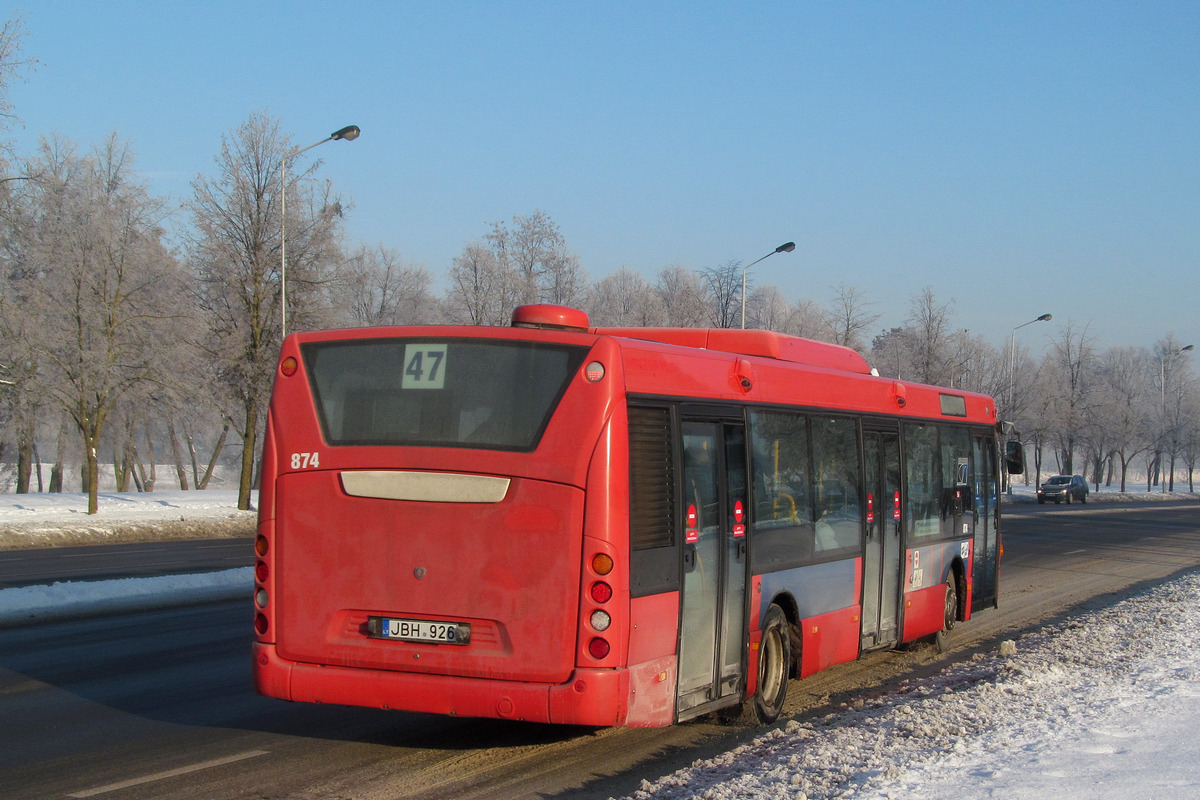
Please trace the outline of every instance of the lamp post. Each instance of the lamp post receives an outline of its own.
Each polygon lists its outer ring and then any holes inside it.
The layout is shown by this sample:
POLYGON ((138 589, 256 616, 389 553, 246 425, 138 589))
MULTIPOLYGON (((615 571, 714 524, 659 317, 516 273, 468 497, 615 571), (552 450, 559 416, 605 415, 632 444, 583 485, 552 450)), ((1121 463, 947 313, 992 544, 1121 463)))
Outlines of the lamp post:
MULTIPOLYGON (((1170 353, 1164 353, 1160 355, 1160 422, 1161 428, 1160 441, 1165 440, 1166 428, 1165 405, 1165 361, 1167 357, 1176 355, 1193 350, 1195 346, 1190 344, 1170 353)), ((1167 492, 1167 479, 1163 475, 1160 479, 1163 494, 1167 492)), ((1159 463, 1159 471, 1161 476, 1161 471, 1162 453, 1155 453, 1159 463)), ((1174 465, 1174 453, 1172 453, 1172 469, 1174 465)), ((1173 490, 1173 470, 1171 480, 1173 490)))
POLYGON ((287 317, 286 276, 286 167, 289 160, 304 152, 327 142, 338 140, 352 141, 360 136, 361 130, 357 125, 350 125, 337 130, 326 138, 311 145, 293 150, 284 156, 281 163, 281 294, 280 298, 281 306, 281 335, 286 336, 287 317))
MULTIPOLYGON (((1050 321, 1052 318, 1052 314, 1046 313, 1035 319, 1017 326, 1013 328, 1010 341, 1010 383, 1007 413, 1011 415, 1015 399, 1015 334, 1017 330, 1031 324, 1043 321, 1050 321)), ((1005 478, 1008 484, 1007 491, 1010 498, 1012 497, 1012 481, 1005 471, 1005 478)))
POLYGON ((779 246, 775 250, 747 265, 743 269, 741 295, 741 328, 745 329, 746 289, 746 274, 749 268, 760 262, 766 258, 777 253, 784 252, 792 252, 795 248, 795 243, 790 241, 779 246))
POLYGON ((1009 411, 1011 411, 1014 401, 1015 373, 1015 334, 1017 330, 1031 324, 1042 321, 1050 321, 1052 318, 1052 314, 1046 313, 1035 319, 1017 326, 1012 331, 1010 345, 1010 376, 1009 411))

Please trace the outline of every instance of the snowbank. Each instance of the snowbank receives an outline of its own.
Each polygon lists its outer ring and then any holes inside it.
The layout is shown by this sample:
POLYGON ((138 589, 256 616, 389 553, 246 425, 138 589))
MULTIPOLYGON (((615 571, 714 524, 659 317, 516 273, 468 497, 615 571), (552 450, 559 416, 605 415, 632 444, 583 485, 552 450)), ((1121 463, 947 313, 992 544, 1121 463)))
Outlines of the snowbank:
MULTIPOLYGON (((86 493, 0 495, 0 547, 37 547, 170 538, 253 535, 256 517, 254 511, 238 511, 236 490, 209 490, 141 493, 102 493, 99 498, 100 512, 88 517, 86 493)), ((49 585, 0 589, 0 625, 11 625, 91 614, 109 613, 241 597, 249 599, 253 590, 252 567, 210 573, 88 582, 60 582, 49 585)))
POLYGON ((790 721, 744 746, 643 785, 631 800, 762 798, 805 800, 854 797, 863 800, 958 800, 963 797, 1111 798, 1200 796, 1196 728, 1200 713, 1200 651, 1194 645, 1200 629, 1200 574, 1192 574, 1114 605, 1002 645, 995 653, 951 666, 936 677, 903 685, 886 696, 865 699, 816 721, 790 721))
MULTIPOLYGON (((159 491, 148 493, 100 493, 98 514, 88 516, 88 495, 79 493, 0 494, 0 549, 7 549, 185 538, 205 538, 254 535, 256 511, 242 511, 237 508, 237 490, 205 490, 201 491, 159 491)), ((252 508, 256 505, 257 493, 252 493, 252 508)))
POLYGON ((238 598, 246 599, 248 607, 253 590, 253 566, 209 573, 85 582, 57 582, 53 584, 0 589, 0 626, 38 622, 88 615, 114 613, 238 598))

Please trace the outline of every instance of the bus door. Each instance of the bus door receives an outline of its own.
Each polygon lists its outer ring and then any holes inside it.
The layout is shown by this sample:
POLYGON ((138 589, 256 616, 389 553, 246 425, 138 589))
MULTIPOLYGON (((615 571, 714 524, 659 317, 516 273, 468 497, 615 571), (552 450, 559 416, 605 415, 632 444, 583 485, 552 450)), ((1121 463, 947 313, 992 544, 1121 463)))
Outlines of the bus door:
POLYGON ((739 421, 705 421, 685 420, 682 424, 683 466, 682 474, 684 541, 677 700, 677 712, 682 719, 692 709, 743 692, 743 646, 746 639, 745 601, 747 560, 746 532, 749 525, 745 515, 748 507, 744 425, 739 421))
POLYGON ((867 494, 866 513, 866 534, 863 565, 863 585, 861 647, 865 650, 896 643, 898 637, 902 564, 901 529, 900 461, 898 433, 894 431, 868 430, 864 431, 865 477, 867 494))
POLYGON ((998 559, 999 539, 996 523, 996 511, 998 499, 997 468, 995 439, 989 436, 973 435, 972 460, 974 471, 973 480, 969 481, 973 495, 973 517, 974 523, 972 611, 995 606, 997 601, 998 583, 998 559))

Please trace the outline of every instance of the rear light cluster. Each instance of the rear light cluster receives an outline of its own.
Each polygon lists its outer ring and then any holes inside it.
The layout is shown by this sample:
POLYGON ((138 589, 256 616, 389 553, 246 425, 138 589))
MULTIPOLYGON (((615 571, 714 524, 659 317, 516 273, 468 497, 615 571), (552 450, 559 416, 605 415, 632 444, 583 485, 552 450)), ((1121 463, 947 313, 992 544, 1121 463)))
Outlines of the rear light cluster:
MULTIPOLYGON (((613 590, 610 584, 604 580, 612 571, 615 565, 611 557, 603 553, 596 553, 590 560, 591 571, 600 578, 591 583, 587 591, 587 597, 592 604, 603 606, 609 602, 613 596, 613 590)), ((612 623, 611 613, 603 608, 594 608, 588 618, 588 623, 592 631, 599 634, 608 630, 612 623)), ((587 650, 590 656, 598 660, 606 658, 611 653, 611 646, 607 639, 601 636, 594 636, 588 641, 587 650)))
POLYGON ((255 629, 259 637, 267 634, 269 627, 269 621, 265 611, 269 604, 269 594, 266 587, 270 574, 270 569, 265 559, 269 550, 269 542, 263 535, 257 535, 255 542, 255 552, 257 557, 254 574, 256 583, 254 596, 256 608, 255 629))

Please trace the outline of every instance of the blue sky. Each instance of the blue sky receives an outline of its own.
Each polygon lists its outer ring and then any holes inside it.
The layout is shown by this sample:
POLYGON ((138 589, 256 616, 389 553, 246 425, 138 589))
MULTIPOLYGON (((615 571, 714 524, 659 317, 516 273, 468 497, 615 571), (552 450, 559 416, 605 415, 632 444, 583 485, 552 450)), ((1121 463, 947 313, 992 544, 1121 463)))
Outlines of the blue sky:
POLYGON ((798 248, 755 265, 749 276, 825 305, 841 283, 866 291, 883 326, 900 324, 924 286, 953 305, 954 324, 1002 345, 1016 326, 1048 311, 1055 320, 1020 330, 1017 340, 1039 354, 1063 324, 1086 325, 1100 346, 1150 345, 1167 334, 1200 344, 1200 2, 511 3, 103 2, 31 0, 16 5, 29 29, 23 52, 42 63, 10 96, 25 128, 14 133, 19 154, 32 152, 39 137, 56 132, 88 148, 115 131, 130 141, 153 192, 183 202, 194 175, 211 172, 221 138, 258 110, 276 117, 300 147, 350 123, 363 129, 355 143, 332 142, 301 157, 323 159, 321 173, 355 204, 347 225, 350 240, 385 244, 441 278, 465 244, 486 234, 493 222, 543 209, 556 221, 592 279, 626 266, 648 277, 674 263, 695 269, 757 258, 791 239, 798 248))

